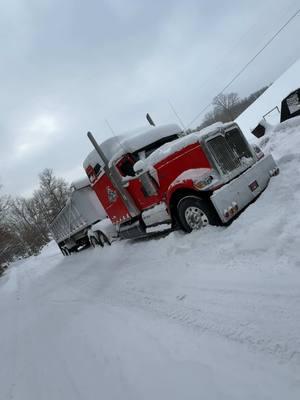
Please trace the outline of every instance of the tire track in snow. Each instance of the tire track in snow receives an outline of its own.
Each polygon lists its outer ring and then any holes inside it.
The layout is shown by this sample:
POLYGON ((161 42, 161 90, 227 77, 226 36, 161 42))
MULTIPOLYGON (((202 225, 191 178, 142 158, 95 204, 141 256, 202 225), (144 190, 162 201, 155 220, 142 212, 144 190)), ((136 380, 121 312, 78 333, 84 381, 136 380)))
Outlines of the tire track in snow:
MULTIPOLYGON (((159 299, 149 293, 146 288, 142 290, 125 290, 117 296, 104 298, 105 302, 142 309, 166 318, 203 333, 208 332, 229 340, 248 346, 254 350, 274 356, 279 362, 293 362, 300 365, 300 339, 297 332, 285 332, 277 334, 270 328, 268 333, 265 328, 270 322, 270 326, 274 326, 278 317, 288 320, 288 309, 298 310, 292 316, 300 319, 300 295, 276 292, 269 295, 262 293, 238 290, 213 290, 199 287, 197 291, 211 294, 208 298, 199 297, 190 301, 190 295, 182 299, 159 299), (264 307, 267 320, 261 321, 259 315, 264 307), (282 298, 289 302, 282 306, 280 302, 282 298)), ((191 288, 182 288, 182 292, 191 292, 191 288)), ((280 326, 285 322, 278 321, 280 326)))

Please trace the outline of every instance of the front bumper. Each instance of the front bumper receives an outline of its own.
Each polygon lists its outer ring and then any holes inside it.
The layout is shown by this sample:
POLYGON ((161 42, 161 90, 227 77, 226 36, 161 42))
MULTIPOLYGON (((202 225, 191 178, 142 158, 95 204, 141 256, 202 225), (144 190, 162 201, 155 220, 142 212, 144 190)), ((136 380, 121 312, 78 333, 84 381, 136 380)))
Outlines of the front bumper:
POLYGON ((254 200, 267 186, 271 177, 278 174, 279 170, 271 154, 264 157, 247 170, 242 174, 230 182, 214 192, 211 198, 213 204, 222 222, 226 222, 233 218, 236 214, 254 200))

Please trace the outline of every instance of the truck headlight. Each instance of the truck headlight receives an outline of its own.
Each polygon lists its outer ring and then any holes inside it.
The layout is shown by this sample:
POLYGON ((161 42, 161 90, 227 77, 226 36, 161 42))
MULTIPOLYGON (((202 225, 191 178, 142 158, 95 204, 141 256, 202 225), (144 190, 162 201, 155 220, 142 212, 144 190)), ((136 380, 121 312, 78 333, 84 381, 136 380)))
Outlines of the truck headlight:
POLYGON ((194 182, 194 187, 199 190, 204 188, 212 183, 213 179, 214 179, 212 175, 210 175, 208 176, 203 178, 198 181, 194 182))

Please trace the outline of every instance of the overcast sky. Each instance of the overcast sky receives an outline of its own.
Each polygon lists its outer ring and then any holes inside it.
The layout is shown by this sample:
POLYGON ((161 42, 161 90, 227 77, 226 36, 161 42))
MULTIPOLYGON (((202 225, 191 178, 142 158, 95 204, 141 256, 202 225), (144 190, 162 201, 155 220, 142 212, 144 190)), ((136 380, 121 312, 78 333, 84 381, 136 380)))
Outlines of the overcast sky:
MULTIPOLYGON (((253 0, 249 1, 215 0, 176 1, 74 0, 11 0, 1 2, 0 23, 0 40, 1 56, 0 71, 1 105, 0 124, 0 181, 3 193, 29 195, 38 183, 37 174, 46 167, 54 168, 55 174, 70 181, 83 175, 82 162, 92 148, 86 136, 86 131, 91 130, 100 141, 111 134, 105 122, 106 118, 117 133, 145 125, 145 115, 148 111, 157 123, 174 122, 174 116, 168 104, 169 99, 187 124, 264 44, 299 7, 299 0, 253 0)), ((273 81, 300 57, 300 17, 298 16, 236 82, 228 91, 237 91, 242 97, 273 81)))

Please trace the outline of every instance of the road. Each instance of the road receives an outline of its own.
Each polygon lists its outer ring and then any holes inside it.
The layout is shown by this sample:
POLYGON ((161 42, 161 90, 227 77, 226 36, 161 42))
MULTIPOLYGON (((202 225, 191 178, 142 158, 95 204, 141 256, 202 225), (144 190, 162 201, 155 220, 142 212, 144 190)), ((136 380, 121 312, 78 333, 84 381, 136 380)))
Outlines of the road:
MULTIPOLYGON (((164 269, 167 258, 157 263, 155 268, 143 270, 137 258, 142 257, 142 252, 135 251, 139 247, 161 245, 161 240, 154 243, 141 243, 134 245, 117 243, 110 248, 86 251, 73 257, 63 258, 52 245, 40 256, 15 265, 0 282, 1 340, 0 398, 20 400, 95 399, 183 399, 221 399, 267 399, 298 398, 300 393, 299 370, 299 354, 296 350, 299 328, 299 303, 298 284, 285 286, 284 282, 268 291, 257 286, 257 279, 243 281, 241 273, 229 268, 226 282, 214 279, 217 270, 202 268, 201 285, 191 284, 188 261, 184 267, 186 275, 181 277, 174 265, 174 278, 169 280, 170 265, 164 269), (288 316, 283 314, 287 306, 297 311, 298 321, 288 321, 288 316), (132 246, 136 249, 124 260, 120 253, 124 246, 132 246), (290 328, 282 328, 286 318, 290 328), (298 328, 296 334, 291 327, 298 328)), ((180 249, 168 248, 172 252, 184 252, 184 247, 180 249)))

